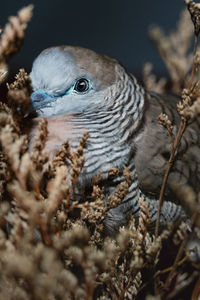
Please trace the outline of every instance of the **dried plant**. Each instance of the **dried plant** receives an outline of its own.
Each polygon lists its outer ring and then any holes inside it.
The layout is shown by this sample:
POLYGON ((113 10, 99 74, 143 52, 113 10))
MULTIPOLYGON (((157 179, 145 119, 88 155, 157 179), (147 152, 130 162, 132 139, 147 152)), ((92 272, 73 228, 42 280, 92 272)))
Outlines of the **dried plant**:
MULTIPOLYGON (((124 169, 124 181, 117 186, 113 194, 105 202, 104 187, 100 185, 100 174, 92 179, 93 191, 86 194, 81 201, 70 201, 75 192, 77 181, 84 164, 84 150, 87 145, 88 133, 83 136, 76 150, 71 151, 69 143, 65 142, 52 160, 44 150, 48 133, 47 120, 41 119, 38 125, 38 132, 33 145, 29 146, 29 141, 23 130, 29 103, 30 79, 24 70, 20 70, 14 83, 8 86, 9 107, 4 104, 0 104, 0 223, 0 299, 67 299, 167 299, 177 299, 186 288, 194 286, 192 297, 199 297, 199 261, 194 263, 185 248, 188 232, 188 224, 182 224, 177 228, 170 226, 159 233, 153 234, 150 229, 150 218, 146 203, 140 199, 140 213, 137 221, 131 215, 127 227, 120 228, 119 233, 113 237, 106 236, 104 230, 104 222, 109 209, 118 206, 123 200, 131 183, 131 177, 128 169, 124 169)), ((178 133, 174 134, 173 125, 166 114, 160 115, 159 121, 171 135, 173 147, 168 170, 170 172, 170 163, 174 161, 174 154, 185 129, 196 117, 199 111, 199 91, 196 74, 192 74, 193 78, 182 94, 182 100, 177 106, 181 119, 181 124, 178 133)), ((0 45, 0 49, 5 49, 2 55, 5 59, 16 50, 24 36, 24 30, 31 15, 31 6, 18 14, 17 20, 11 18, 11 24, 2 37, 4 48, 0 45), (16 35, 7 35, 16 24, 23 24, 21 34, 16 30, 16 35)), ((198 226, 199 206, 199 196, 188 187, 181 191, 177 189, 177 194, 187 205, 191 215, 190 231, 194 232, 194 227, 198 226)), ((183 20, 188 20, 184 13, 175 35, 170 38, 177 43, 179 58, 184 64, 190 60, 183 58, 187 52, 190 39, 190 31, 183 33, 183 20), (179 42, 173 39, 180 36, 179 42)), ((183 79, 171 61, 170 70, 174 75, 174 86, 181 88, 183 79)), ((156 82, 147 69, 146 76, 147 84, 155 86, 156 82)), ((107 175, 112 178, 118 175, 118 168, 112 168, 107 175)), ((194 70, 198 69, 199 63, 196 55, 194 61, 195 66, 194 70)), ((161 91, 164 87, 164 82, 160 81, 157 88, 161 91)))
MULTIPOLYGON (((156 221, 155 236, 158 237, 158 230, 159 226, 160 214, 164 192, 168 176, 174 162, 175 158, 175 154, 177 150, 183 135, 187 127, 192 122, 198 117, 199 113, 199 89, 198 85, 199 73, 199 61, 197 53, 197 48, 199 31, 199 27, 200 11, 199 6, 192 1, 185 1, 188 5, 188 9, 191 15, 194 27, 195 38, 193 58, 193 63, 191 75, 190 79, 187 83, 188 87, 182 90, 182 102, 178 102, 177 109, 181 119, 176 135, 173 134, 173 125, 167 116, 163 114, 159 116, 158 121, 167 129, 171 136, 172 142, 172 148, 166 171, 163 180, 160 193, 159 200, 158 216, 156 221), (195 71, 197 71, 197 75, 195 79, 195 71)), ((184 251, 184 247, 186 246, 188 235, 185 229, 184 232, 179 250, 175 259, 171 270, 168 276, 164 285, 164 289, 168 291, 171 284, 176 275, 176 270, 180 259, 184 251)), ((187 203, 190 203, 190 210, 193 206, 193 213, 191 221, 190 228, 192 229, 195 223, 199 216, 199 211, 194 211, 195 203, 195 194, 189 187, 185 187, 185 189, 189 190, 189 200, 186 193, 187 203)), ((173 86, 175 91, 177 87, 177 92, 181 87, 181 82, 174 81, 175 85, 178 82, 178 86, 173 86)), ((170 60, 166 53, 165 61, 170 63, 170 60)), ((161 47, 161 53, 162 51, 162 39, 160 35, 161 47)), ((175 80, 175 77, 173 78, 173 72, 169 75, 175 80)), ((161 292, 161 294, 166 296, 166 292, 161 292)), ((181 58, 180 52, 179 57, 181 58)), ((185 75, 188 73, 187 71, 185 75)))
MULTIPOLYGON (((197 44, 199 31, 195 28, 199 26, 198 25, 199 20, 198 15, 200 18, 200 12, 199 8, 196 8, 195 11, 191 10, 190 4, 194 1, 190 1, 188 5, 188 9, 192 17, 194 25, 195 39, 193 60, 193 64, 192 71, 190 79, 188 83, 188 87, 183 89, 182 94, 182 100, 177 105, 177 110, 179 114, 181 119, 176 135, 173 134, 173 125, 169 119, 167 115, 161 114, 158 118, 159 123, 165 127, 168 131, 171 137, 172 142, 171 147, 171 152, 170 156, 164 177, 162 183, 159 199, 158 216, 156 222, 155 234, 157 237, 159 227, 160 215, 165 188, 167 180, 175 159, 175 154, 178 148, 183 135, 188 125, 196 119, 199 114, 200 109, 199 102, 199 92, 198 82, 194 76, 195 70, 197 70, 197 75, 199 72, 199 62, 196 58, 197 44), (194 13, 196 14, 194 18, 194 13)), ((183 21, 181 21, 177 29, 176 34, 183 29, 181 25, 183 21)), ((181 60, 181 53, 177 53, 177 57, 181 60)), ((185 47, 184 55, 186 55, 187 48, 185 47)), ((167 63, 169 58, 165 57, 167 63)), ((181 85, 179 81, 179 88, 181 88, 181 85)), ((172 78, 173 80, 173 74, 171 74, 172 78)), ((160 37, 161 41, 163 39, 160 37)), ((187 72, 190 70, 188 68, 187 72)))
POLYGON ((15 80, 11 85, 7 84, 8 91, 7 96, 8 101, 8 105, 12 108, 14 117, 15 117, 17 121, 20 117, 24 117, 27 112, 29 107, 31 103, 30 98, 29 96, 32 89, 31 88, 31 81, 28 75, 25 71, 24 69, 20 69, 18 74, 16 75, 15 80))
POLYGON ((13 16, 9 18, 9 22, 6 25, 4 29, 0 34, 1 34, 0 39, 0 85, 6 79, 8 71, 7 64, 7 59, 12 55, 18 51, 22 45, 24 39, 25 33, 27 26, 27 24, 30 20, 32 16, 33 5, 29 5, 29 6, 23 8, 19 11, 17 16, 13 16))
MULTIPOLYGON (((189 52, 190 48, 190 44, 193 37, 193 29, 187 9, 182 11, 182 12, 176 29, 167 36, 164 33, 159 27, 153 26, 149 31, 149 36, 152 41, 156 47, 168 70, 173 85, 172 90, 177 93, 180 93, 185 85, 188 79, 188 74, 191 67, 193 58, 193 54, 189 52)), ((153 85, 151 89, 153 89, 153 85)))
POLYGON ((156 92, 157 93, 164 93, 165 91, 167 81, 166 78, 163 78, 159 79, 159 81, 156 80, 156 76, 155 75, 151 73, 153 68, 153 65, 150 63, 146 63, 143 68, 143 81, 144 85, 147 90, 156 92))

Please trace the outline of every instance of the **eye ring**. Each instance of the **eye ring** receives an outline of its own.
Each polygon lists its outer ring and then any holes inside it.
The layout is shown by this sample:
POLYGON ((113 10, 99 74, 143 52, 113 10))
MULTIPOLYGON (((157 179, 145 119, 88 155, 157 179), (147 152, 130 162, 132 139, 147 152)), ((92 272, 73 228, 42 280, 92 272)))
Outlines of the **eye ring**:
POLYGON ((79 93, 83 93, 87 91, 88 91, 89 87, 89 81, 85 78, 81 78, 79 79, 78 79, 74 87, 74 90, 79 93))

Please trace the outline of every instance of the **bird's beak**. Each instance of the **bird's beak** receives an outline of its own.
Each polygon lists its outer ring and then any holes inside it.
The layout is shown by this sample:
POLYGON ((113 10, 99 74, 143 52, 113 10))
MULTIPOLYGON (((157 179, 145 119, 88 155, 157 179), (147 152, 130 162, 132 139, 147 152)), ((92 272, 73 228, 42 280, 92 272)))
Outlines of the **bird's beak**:
POLYGON ((28 115, 33 117, 38 115, 40 111, 41 113, 42 111, 42 109, 46 107, 50 107, 52 102, 52 99, 50 95, 49 95, 45 92, 41 90, 39 90, 37 91, 32 93, 31 96, 31 104, 28 111, 28 115))

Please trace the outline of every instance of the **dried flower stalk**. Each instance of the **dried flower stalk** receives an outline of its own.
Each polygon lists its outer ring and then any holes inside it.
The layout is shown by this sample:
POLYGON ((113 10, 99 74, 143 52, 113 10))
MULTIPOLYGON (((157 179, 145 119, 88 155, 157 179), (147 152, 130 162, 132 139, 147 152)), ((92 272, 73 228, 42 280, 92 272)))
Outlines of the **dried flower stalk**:
POLYGON ((6 79, 8 74, 7 61, 8 58, 15 53, 21 48, 24 38, 27 25, 30 20, 32 16, 33 5, 30 5, 23 8, 19 11, 17 16, 13 16, 9 18, 9 22, 8 22, 3 30, 1 30, 0 34, 0 84, 4 82, 6 79))
MULTIPOLYGON (((146 203, 140 199, 140 213, 137 221, 131 215, 127 227, 120 228, 118 235, 113 238, 105 236, 104 223, 108 210, 118 205, 124 198, 131 183, 130 170, 124 169, 124 182, 120 183, 108 200, 107 207, 100 174, 93 179, 93 189, 92 196, 85 194, 80 201, 71 201, 78 178, 84 163, 84 149, 87 145, 87 135, 81 139, 79 147, 72 154, 67 140, 52 160, 44 152, 46 139, 48 135, 47 120, 41 119, 34 145, 28 150, 28 138, 21 132, 25 124, 23 112, 26 103, 23 99, 24 87, 29 92, 29 79, 24 71, 20 71, 15 83, 9 86, 9 92, 13 92, 11 102, 14 109, 9 109, 5 104, 0 104, 0 183, 1 200, 0 205, 0 264, 1 270, 0 299, 68 299, 141 299, 146 298, 151 299, 179 297, 179 292, 197 280, 193 292, 193 297, 198 297, 199 290, 198 286, 199 262, 193 264, 187 257, 182 259, 184 248, 182 243, 186 241, 186 225, 177 229, 169 228, 160 233, 157 237, 149 232, 150 219, 146 203), (174 253, 169 253, 173 246, 173 240, 181 247, 173 265, 172 261, 174 253), (157 295, 150 298, 153 284, 157 295), (20 107, 21 114, 19 119, 19 111, 14 107, 20 107), (173 279, 176 284, 173 286, 173 279)), ((195 76, 192 86, 183 91, 183 101, 177 106, 182 120, 186 120, 188 126, 195 118, 198 111, 199 93, 195 76)), ((195 212, 198 217, 198 206, 194 206, 194 199, 199 198, 192 191, 188 189, 185 201, 189 201, 191 214, 195 212)), ((160 121, 171 134, 172 139, 176 140, 173 129, 173 125, 166 115, 160 115, 160 121)), ((108 177, 112 178, 118 175, 118 169, 114 168, 109 171, 108 177)), ((194 215, 192 219, 191 230, 198 224, 197 219, 194 215)), ((198 70, 199 61, 197 56, 194 62, 198 70)), ((182 45, 183 52, 188 47, 182 45)))
POLYGON ((175 93, 180 93, 183 87, 187 81, 187 76, 192 64, 193 54, 189 53, 190 43, 192 39, 193 35, 193 28, 190 19, 189 15, 186 9, 181 13, 181 15, 176 29, 169 34, 169 36, 165 36, 162 30, 158 27, 154 27, 150 28, 149 33, 150 39, 152 40, 165 64, 172 80, 173 87, 172 88, 175 93))
MULTIPOLYGON (((174 162, 175 158, 175 154, 177 150, 180 143, 182 137, 189 123, 191 123, 197 117, 199 109, 196 108, 199 107, 198 97, 199 95, 198 85, 193 84, 194 76, 194 71, 196 68, 196 64, 197 62, 194 58, 193 62, 193 66, 188 88, 183 90, 182 97, 183 101, 177 104, 177 110, 181 118, 181 119, 176 136, 172 136, 171 124, 168 123, 165 116, 165 122, 163 122, 164 119, 162 118, 162 123, 168 130, 171 134, 172 138, 172 147, 170 156, 164 176, 160 192, 159 199, 158 216, 156 222, 155 235, 158 236, 159 225, 161 209, 162 205, 163 197, 165 188, 169 174, 174 162)), ((197 40, 199 36, 195 35, 194 56, 195 58, 197 49, 197 40)), ((200 10, 199 12, 199 18, 200 16, 200 10)), ((195 20, 198 20, 197 16, 195 20)))

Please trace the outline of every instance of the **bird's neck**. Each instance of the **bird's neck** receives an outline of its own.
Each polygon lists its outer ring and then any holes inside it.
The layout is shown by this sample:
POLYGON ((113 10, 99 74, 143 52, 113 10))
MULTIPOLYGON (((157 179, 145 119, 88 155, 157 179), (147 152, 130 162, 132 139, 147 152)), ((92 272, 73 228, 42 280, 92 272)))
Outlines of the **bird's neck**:
POLYGON ((98 137, 104 138, 104 142, 120 143, 131 143, 133 136, 138 130, 141 124, 144 113, 145 101, 145 96, 146 92, 133 76, 129 74, 118 64, 116 68, 117 79, 115 84, 108 88, 104 94, 103 99, 102 97, 93 104, 91 106, 86 112, 78 115, 74 115, 71 120, 75 125, 76 128, 88 128, 91 139, 96 139, 98 137))
POLYGON ((107 97, 110 98, 110 104, 107 111, 111 111, 112 115, 112 119, 118 129, 119 138, 123 141, 130 142, 140 126, 143 117, 145 104, 145 91, 141 85, 137 81, 135 77, 128 73, 120 66, 116 66, 116 73, 118 77, 117 84, 110 88, 110 95, 107 97))

